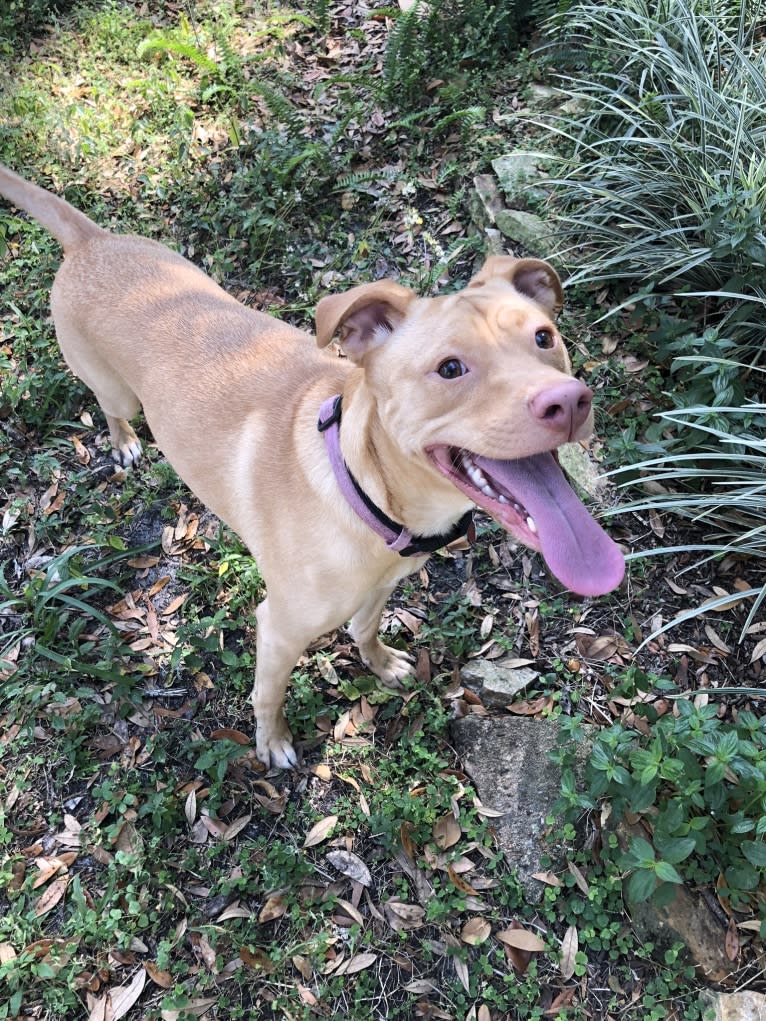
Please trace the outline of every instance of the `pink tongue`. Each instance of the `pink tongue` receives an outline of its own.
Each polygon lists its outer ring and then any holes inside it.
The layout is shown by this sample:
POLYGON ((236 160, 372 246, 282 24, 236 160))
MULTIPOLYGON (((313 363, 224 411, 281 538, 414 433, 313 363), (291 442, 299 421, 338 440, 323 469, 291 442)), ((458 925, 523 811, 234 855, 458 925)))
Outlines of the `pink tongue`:
POLYGON ((474 460, 488 478, 494 481, 526 509, 535 522, 542 553, 551 571, 562 584, 575 593, 592 596, 605 594, 618 586, 623 577, 625 568, 623 555, 617 546, 591 516, 569 485, 556 461, 549 452, 513 461, 498 461, 476 456, 474 460))

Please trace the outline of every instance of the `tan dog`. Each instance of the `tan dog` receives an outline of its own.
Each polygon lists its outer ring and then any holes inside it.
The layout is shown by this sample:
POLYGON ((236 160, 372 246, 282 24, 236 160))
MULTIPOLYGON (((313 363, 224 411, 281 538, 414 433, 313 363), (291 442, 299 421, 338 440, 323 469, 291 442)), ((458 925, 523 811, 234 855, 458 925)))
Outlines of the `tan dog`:
POLYGON ((151 240, 108 233, 60 198, 0 167, 0 194, 34 217, 62 243, 66 255, 52 288, 51 304, 58 340, 68 365, 92 390, 105 414, 115 455, 126 467, 140 458, 140 443, 129 421, 142 406, 156 442, 182 479, 210 509, 240 535, 256 559, 268 593, 257 609, 257 666, 252 698, 257 724, 257 753, 262 762, 286 768, 297 762, 282 705, 294 663, 314 638, 348 621, 363 662, 386 683, 394 684, 410 672, 410 657, 380 642, 377 629, 385 603, 398 581, 424 564, 425 554, 402 556, 349 503, 317 421, 321 405, 333 395, 342 394, 341 458, 371 502, 415 536, 442 537, 474 505, 479 505, 524 543, 542 551, 552 572, 568 587, 584 595, 603 594, 618 585, 624 572, 623 556, 577 500, 549 451, 592 432, 591 391, 571 376, 570 363, 552 319, 563 299, 559 277, 547 263, 535 259, 491 258, 461 293, 426 299, 387 279, 321 299, 317 308, 317 347, 307 334, 240 304, 183 257, 151 240), (325 350, 337 334, 346 359, 325 350))

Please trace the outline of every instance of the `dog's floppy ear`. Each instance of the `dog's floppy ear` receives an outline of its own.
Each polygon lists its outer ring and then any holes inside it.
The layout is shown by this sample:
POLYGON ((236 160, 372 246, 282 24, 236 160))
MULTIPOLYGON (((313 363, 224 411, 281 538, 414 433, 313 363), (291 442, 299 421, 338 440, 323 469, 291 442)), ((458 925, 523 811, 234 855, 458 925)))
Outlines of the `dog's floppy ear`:
POLYGON ((499 277, 508 281, 519 292, 532 300, 552 316, 563 306, 563 289, 558 275, 551 265, 543 260, 532 258, 517 259, 511 256, 493 256, 488 258, 479 273, 473 277, 468 286, 473 287, 481 286, 493 278, 499 277))
POLYGON ((410 302, 416 297, 413 291, 390 280, 381 280, 359 285, 344 293, 322 297, 316 308, 317 345, 321 348, 326 347, 337 334, 345 354, 354 361, 359 362, 371 347, 403 320, 410 302))

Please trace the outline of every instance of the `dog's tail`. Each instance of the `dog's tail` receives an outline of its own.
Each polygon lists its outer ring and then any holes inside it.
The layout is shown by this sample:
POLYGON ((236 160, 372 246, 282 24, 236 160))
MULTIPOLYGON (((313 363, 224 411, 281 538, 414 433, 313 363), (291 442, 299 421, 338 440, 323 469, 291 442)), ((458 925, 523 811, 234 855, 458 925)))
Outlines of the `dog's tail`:
POLYGON ((0 164, 0 194, 14 205, 28 213, 52 234, 61 244, 65 251, 79 244, 84 243, 105 233, 98 225, 63 199, 44 189, 26 180, 0 164))

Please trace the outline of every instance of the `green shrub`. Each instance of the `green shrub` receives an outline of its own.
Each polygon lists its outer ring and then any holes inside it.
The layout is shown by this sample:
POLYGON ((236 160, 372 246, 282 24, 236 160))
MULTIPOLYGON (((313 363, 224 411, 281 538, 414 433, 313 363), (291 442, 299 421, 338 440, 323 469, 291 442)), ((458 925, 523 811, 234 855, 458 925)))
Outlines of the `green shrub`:
POLYGON ((456 84, 453 80, 458 75, 460 91, 467 90, 469 83, 465 76, 475 76, 477 70, 498 66, 517 51, 532 20, 551 9, 552 5, 543 0, 499 0, 493 3, 483 0, 418 0, 411 8, 399 16, 389 38, 385 57, 384 72, 386 89, 390 98, 398 104, 418 106, 429 94, 426 87, 431 80, 440 79, 448 86, 456 84))
MULTIPOLYGON (((612 284, 620 297, 646 309, 657 308, 673 317, 673 324, 664 323, 656 337, 662 357, 692 352, 752 365, 762 358, 762 318, 766 301, 764 212, 766 208, 766 56, 757 29, 756 4, 744 0, 738 18, 714 0, 625 0, 618 4, 579 3, 567 12, 567 48, 587 55, 592 69, 585 78, 564 78, 578 114, 554 117, 551 126, 571 143, 572 155, 554 187, 561 251, 577 268, 573 279, 612 284)), ((731 404, 742 398, 731 377, 699 376, 698 366, 686 366, 677 375, 677 403, 731 404)))
MULTIPOLYGON (((630 873, 627 891, 631 900, 672 899, 674 886, 683 880, 691 885, 715 885, 736 911, 760 913, 763 928, 766 923, 766 908, 762 899, 766 870, 766 721, 749 711, 739 711, 735 723, 719 719, 717 704, 698 706, 685 697, 676 700, 677 716, 670 712, 658 719, 650 706, 645 707, 652 726, 648 736, 618 723, 596 735, 586 766, 586 793, 577 793, 571 768, 566 769, 560 806, 572 820, 585 808, 593 808, 603 799, 612 803, 610 828, 628 813, 643 819, 649 839, 631 837, 627 847, 619 848, 615 839, 606 842, 605 854, 615 856, 620 866, 630 873)), ((629 684, 644 689, 652 685, 653 679, 635 674, 629 684)), ((566 737, 578 730, 575 722, 566 737)))

